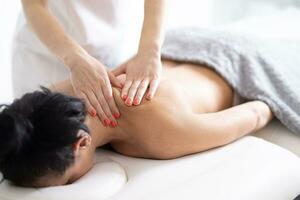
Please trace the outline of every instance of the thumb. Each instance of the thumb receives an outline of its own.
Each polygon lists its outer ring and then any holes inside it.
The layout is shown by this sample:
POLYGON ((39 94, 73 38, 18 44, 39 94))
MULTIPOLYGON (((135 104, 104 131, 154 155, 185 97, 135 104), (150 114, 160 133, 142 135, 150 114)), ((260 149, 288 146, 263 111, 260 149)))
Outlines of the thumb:
POLYGON ((116 87, 121 88, 122 88, 122 86, 121 82, 112 72, 108 72, 108 74, 111 84, 116 87))
POLYGON ((115 77, 116 76, 126 73, 125 72, 125 65, 127 64, 123 64, 119 66, 111 71, 115 77))

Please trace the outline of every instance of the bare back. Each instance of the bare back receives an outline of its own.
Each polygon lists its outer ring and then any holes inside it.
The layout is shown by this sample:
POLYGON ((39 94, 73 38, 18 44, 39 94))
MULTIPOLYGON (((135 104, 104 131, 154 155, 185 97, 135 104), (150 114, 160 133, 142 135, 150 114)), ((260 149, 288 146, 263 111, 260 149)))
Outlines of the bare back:
POLYGON ((182 116, 194 113, 209 113, 223 110, 232 106, 233 98, 233 92, 229 85, 217 74, 213 71, 203 66, 193 64, 177 63, 169 61, 164 61, 163 77, 155 97, 151 102, 144 100, 140 106, 127 107, 121 99, 119 91, 115 89, 115 100, 123 116, 119 121, 119 126, 122 131, 130 137, 127 141, 119 141, 111 143, 112 147, 119 152, 127 155, 141 157, 151 157, 152 150, 158 142, 170 139, 177 127, 171 127, 170 124, 178 124, 182 116))

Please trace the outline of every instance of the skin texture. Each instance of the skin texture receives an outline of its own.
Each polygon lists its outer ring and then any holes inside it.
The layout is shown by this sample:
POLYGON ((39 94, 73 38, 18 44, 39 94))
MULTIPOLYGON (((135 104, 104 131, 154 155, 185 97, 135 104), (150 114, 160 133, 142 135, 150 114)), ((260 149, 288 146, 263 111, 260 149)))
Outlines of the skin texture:
MULTIPOLYGON (((232 107, 233 101, 233 92, 229 85, 218 75, 213 71, 205 67, 197 65, 185 63, 177 63, 169 61, 163 61, 163 74, 161 82, 158 88, 156 98, 151 101, 143 99, 140 106, 126 106, 120 96, 121 90, 115 88, 113 93, 116 102, 123 117, 119 121, 119 126, 114 129, 105 127, 101 123, 96 117, 87 116, 86 123, 91 132, 91 144, 83 145, 86 150, 81 153, 80 147, 78 154, 82 157, 91 157, 94 153, 95 148, 102 146, 109 143, 117 152, 125 155, 137 157, 157 159, 171 159, 203 151, 228 144, 247 134, 257 130, 263 127, 272 119, 273 115, 269 108, 264 102, 258 101, 253 101, 232 107)), ((72 95, 73 95, 72 87, 69 79, 55 84, 50 89, 72 95)), ((70 180, 74 173, 83 175, 84 169, 79 172, 80 166, 75 169, 70 169, 67 173, 65 180, 70 180)), ((83 162, 88 162, 76 158, 77 166, 86 165, 91 165, 83 162)), ((127 78, 123 76, 118 77, 122 83, 127 78)), ((70 183, 73 181, 66 181, 70 183)))
POLYGON ((28 23, 33 31, 44 45, 70 70, 70 81, 74 91, 74 95, 84 100, 91 116, 97 115, 105 126, 109 126, 114 127, 118 125, 116 119, 120 117, 120 113, 114 101, 112 90, 112 85, 121 88, 121 84, 115 76, 126 73, 127 77, 121 94, 128 96, 127 101, 127 105, 132 105, 134 99, 137 106, 140 102, 141 98, 145 95, 146 90, 149 85, 150 89, 147 94, 148 99, 152 99, 158 86, 161 74, 161 68, 160 51, 163 39, 164 33, 165 0, 145 0, 144 7, 144 20, 140 42, 139 49, 136 55, 121 65, 113 72, 108 71, 107 67, 93 57, 74 40, 67 33, 49 9, 47 0, 22 0, 23 9, 28 23))

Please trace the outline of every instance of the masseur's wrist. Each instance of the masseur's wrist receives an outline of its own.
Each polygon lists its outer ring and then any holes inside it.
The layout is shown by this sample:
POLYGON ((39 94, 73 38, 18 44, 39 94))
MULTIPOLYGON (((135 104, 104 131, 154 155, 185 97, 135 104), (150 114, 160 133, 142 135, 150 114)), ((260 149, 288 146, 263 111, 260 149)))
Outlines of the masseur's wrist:
POLYGON ((80 48, 75 48, 77 49, 72 49, 66 52, 65 53, 62 57, 62 60, 65 66, 69 68, 71 71, 75 68, 79 66, 81 62, 85 60, 90 56, 84 49, 80 48))
POLYGON ((143 43, 141 44, 140 44, 137 54, 140 55, 146 56, 148 57, 160 59, 161 55, 161 46, 159 44, 155 43, 149 43, 145 44, 143 43))

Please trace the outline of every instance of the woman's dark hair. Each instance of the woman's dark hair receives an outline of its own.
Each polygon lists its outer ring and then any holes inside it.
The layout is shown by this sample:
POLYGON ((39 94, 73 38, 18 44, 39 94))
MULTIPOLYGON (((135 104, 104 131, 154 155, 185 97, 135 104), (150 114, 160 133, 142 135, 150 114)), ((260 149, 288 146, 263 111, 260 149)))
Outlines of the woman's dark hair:
POLYGON ((42 86, 42 91, 37 91, 26 94, 19 99, 14 100, 11 105, 0 105, 0 169, 5 179, 9 180, 17 185, 24 186, 32 186, 38 178, 48 174, 60 175, 64 173, 66 169, 74 163, 74 157, 72 145, 78 140, 77 134, 80 129, 89 132, 87 126, 83 124, 86 114, 86 110, 84 104, 80 99, 52 91, 42 86))

